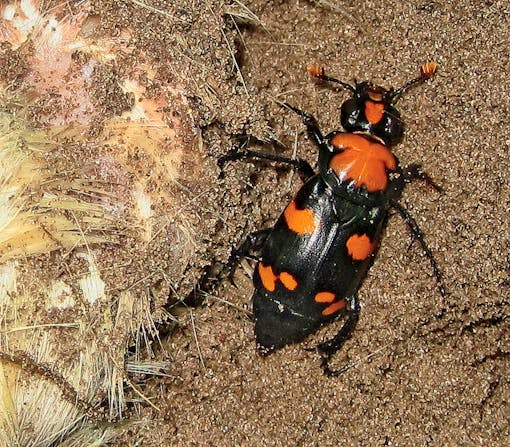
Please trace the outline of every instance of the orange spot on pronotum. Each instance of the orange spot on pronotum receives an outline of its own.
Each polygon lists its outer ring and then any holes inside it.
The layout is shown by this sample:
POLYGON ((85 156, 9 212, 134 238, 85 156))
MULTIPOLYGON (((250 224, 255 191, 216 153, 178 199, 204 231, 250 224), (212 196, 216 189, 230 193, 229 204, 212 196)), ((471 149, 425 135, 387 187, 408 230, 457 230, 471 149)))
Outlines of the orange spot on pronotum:
POLYGON ((263 285, 265 289, 271 292, 274 292, 276 288, 276 283, 277 277, 274 273, 270 265, 266 266, 260 262, 258 265, 258 271, 263 285))
POLYGON ((335 294, 331 292, 320 292, 315 295, 314 300, 315 302, 320 303, 329 303, 333 302, 335 298, 335 294))
POLYGON ((354 260, 361 261, 367 259, 373 252, 376 246, 376 242, 372 242, 369 237, 365 234, 360 235, 356 234, 351 235, 346 243, 347 250, 349 254, 354 260))
POLYGON ((295 201, 292 201, 287 207, 284 212, 284 217, 286 222, 289 229, 300 235, 308 234, 312 234, 316 229, 314 213, 311 209, 298 209, 296 206, 295 201))
POLYGON ((368 192, 374 192, 383 190, 387 187, 388 179, 387 170, 394 171, 397 166, 397 161, 395 157, 385 145, 378 142, 372 141, 360 135, 347 133, 342 133, 337 135, 330 141, 335 148, 340 149, 340 152, 333 156, 329 165, 341 180, 352 180, 357 187, 365 186, 368 192))
POLYGON ((297 281, 293 275, 287 272, 284 272, 280 273, 279 278, 284 287, 292 291, 296 289, 298 285, 297 281))
POLYGON ((346 300, 342 299, 342 300, 334 302, 327 307, 322 311, 322 315, 327 316, 333 314, 346 307, 346 300))
POLYGON ((365 115, 367 119, 370 123, 374 125, 381 121, 383 117, 384 108, 384 104, 366 100, 365 105, 365 115))

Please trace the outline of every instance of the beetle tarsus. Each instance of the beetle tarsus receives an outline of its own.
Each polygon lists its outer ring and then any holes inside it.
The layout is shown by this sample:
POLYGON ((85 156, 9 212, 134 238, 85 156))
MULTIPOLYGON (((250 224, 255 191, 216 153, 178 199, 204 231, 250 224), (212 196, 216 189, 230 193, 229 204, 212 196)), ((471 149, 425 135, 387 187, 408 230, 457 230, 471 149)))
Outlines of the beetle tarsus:
POLYGON ((442 187, 437 184, 427 172, 423 171, 421 165, 416 163, 417 164, 412 164, 406 167, 403 171, 404 180, 408 183, 410 183, 415 180, 421 180, 439 192, 442 192, 442 187))

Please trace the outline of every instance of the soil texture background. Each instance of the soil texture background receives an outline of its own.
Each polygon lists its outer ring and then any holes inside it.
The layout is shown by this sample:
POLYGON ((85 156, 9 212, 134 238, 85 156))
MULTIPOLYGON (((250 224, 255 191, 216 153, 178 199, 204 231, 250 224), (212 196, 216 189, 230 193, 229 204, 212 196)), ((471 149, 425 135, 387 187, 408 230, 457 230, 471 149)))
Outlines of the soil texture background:
MULTIPOLYGON (((252 288, 247 269, 236 270, 236 287, 226 283, 218 287, 201 308, 187 310, 181 327, 163 342, 159 355, 172 363, 168 377, 145 382, 144 393, 153 396, 162 410, 142 409, 139 416, 144 422, 129 429, 125 439, 129 445, 167 446, 351 446, 502 446, 510 444, 509 329, 509 151, 510 139, 507 122, 510 106, 508 43, 510 15, 507 2, 388 1, 311 2, 313 1, 245 1, 244 5, 258 20, 238 27, 239 64, 250 101, 260 110, 286 155, 297 154, 315 164, 316 148, 308 141, 300 120, 277 104, 285 100, 315 115, 325 133, 338 127, 338 108, 348 93, 316 85, 307 78, 306 65, 322 63, 329 74, 345 81, 369 79, 388 87, 397 86, 416 75, 419 64, 434 59, 440 66, 435 80, 412 91, 398 103, 406 125, 405 140, 394 150, 403 165, 418 161, 444 189, 440 195, 418 181, 407 189, 402 200, 420 224, 443 272, 448 294, 443 299, 437 291, 428 261, 415 243, 409 250, 410 238, 404 222, 396 215, 390 220, 380 252, 360 291, 362 313, 356 332, 332 362, 338 366, 347 362, 353 366, 337 379, 323 376, 317 353, 303 349, 314 345, 316 339, 284 349, 264 358, 256 354, 252 322, 248 318, 252 288)), ((256 163, 227 165, 221 187, 241 194, 235 220, 227 222, 240 242, 250 231, 271 225, 301 183, 290 171, 256 163)), ((317 337, 324 337, 335 329, 329 327, 317 337)), ((283 150, 266 145, 263 150, 283 150)))
MULTIPOLYGON (((508 326, 510 311, 510 178, 508 118, 510 114, 509 68, 510 8, 507 1, 391 0, 387 1, 255 0, 233 1, 157 0, 140 2, 99 0, 91 2, 106 35, 129 27, 161 79, 177 80, 193 109, 191 123, 195 131, 182 165, 187 211, 191 210, 196 248, 173 289, 172 303, 187 295, 196 283, 201 305, 177 307, 178 327, 163 334, 143 354, 147 363, 165 365, 164 374, 155 377, 133 376, 129 379, 156 407, 149 406, 129 389, 128 422, 113 445, 154 447, 165 446, 510 446, 510 332, 508 326), (298 175, 285 167, 263 162, 230 162, 221 173, 216 160, 247 135, 253 149, 304 158, 315 166, 318 151, 307 137, 301 119, 279 105, 285 101, 316 116, 324 134, 340 128, 338 109, 349 93, 310 80, 305 67, 315 62, 324 66, 328 74, 347 82, 369 80, 386 87, 398 87, 418 75, 419 66, 429 60, 439 63, 437 77, 405 95, 397 104, 406 125, 404 141, 393 149, 403 166, 418 162, 443 189, 440 193, 416 181, 405 190, 401 202, 418 221, 442 271, 448 294, 440 296, 428 261, 398 215, 391 217, 375 262, 359 292, 362 311, 356 332, 332 360, 332 367, 350 366, 340 377, 328 378, 321 371, 319 354, 311 348, 337 330, 341 322, 332 324, 301 344, 286 347, 264 358, 256 353, 251 313, 251 262, 245 260, 235 271, 235 285, 223 279, 206 289, 232 251, 253 231, 271 226, 302 183, 298 175), (167 45, 180 49, 169 56, 167 45), (166 28, 166 21, 181 24, 166 28)), ((106 110, 114 99, 105 95, 106 110)), ((3 70, 3 78, 16 76, 3 70)))

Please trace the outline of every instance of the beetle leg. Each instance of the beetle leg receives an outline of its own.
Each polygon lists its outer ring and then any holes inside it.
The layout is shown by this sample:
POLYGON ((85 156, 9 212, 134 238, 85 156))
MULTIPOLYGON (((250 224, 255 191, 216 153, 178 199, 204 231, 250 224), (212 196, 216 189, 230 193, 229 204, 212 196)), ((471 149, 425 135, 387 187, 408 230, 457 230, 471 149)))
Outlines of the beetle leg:
POLYGON ((243 242, 233 253, 237 258, 246 257, 252 255, 261 249, 267 238, 273 229, 271 228, 265 228, 267 229, 258 230, 249 234, 243 242))
POLYGON ((332 355, 339 350, 342 346, 351 336, 359 319, 360 308, 357 293, 348 298, 350 307, 347 313, 347 319, 337 334, 332 338, 318 345, 317 349, 322 353, 322 360, 321 365, 325 374, 328 376, 338 376, 350 368, 350 365, 345 365, 341 368, 337 370, 332 370, 329 365, 330 360, 332 355))
MULTIPOLYGON (((216 288, 219 283, 227 279, 236 287, 237 286, 234 280, 234 272, 239 263, 242 258, 255 255, 255 253, 261 249, 265 241, 273 228, 268 228, 250 233, 240 246, 232 251, 227 262, 223 264, 219 262, 208 268, 199 280, 196 287, 184 299, 170 300, 164 308, 171 309, 177 302, 181 302, 191 306, 199 306, 203 301, 204 292, 208 293, 216 288)), ((249 315, 251 319, 251 313, 249 315)))
POLYGON ((306 160, 300 158, 296 159, 269 153, 255 151, 246 148, 248 144, 248 140, 246 138, 242 143, 234 145, 226 154, 218 159, 217 163, 221 170, 227 162, 232 161, 248 159, 258 159, 277 162, 292 166, 298 170, 304 182, 305 182, 316 173, 306 160))
POLYGON ((438 185, 435 182, 426 172, 422 171, 420 164, 414 163, 405 168, 403 171, 403 176, 406 183, 409 183, 415 180, 422 180, 428 185, 435 189, 436 191, 441 192, 442 188, 438 185))
POLYGON ((309 136, 319 148, 323 147, 324 145, 328 146, 328 141, 323 135, 314 116, 295 107, 286 102, 280 104, 302 117, 303 123, 307 127, 307 132, 309 136))
POLYGON ((429 260, 432 267, 433 271, 440 294, 444 297, 446 295, 446 291, 442 281, 442 275, 435 258, 432 252, 425 241, 423 232, 414 218, 407 209, 395 200, 391 200, 390 203, 393 208, 400 214, 410 229, 413 239, 418 241, 429 260))
POLYGON ((224 278, 228 277, 230 282, 235 286, 234 273, 237 266, 242 258, 256 256, 256 253, 260 251, 267 238, 271 232, 273 228, 267 228, 250 233, 238 248, 234 249, 231 253, 229 258, 223 270, 225 273, 221 276, 224 278))

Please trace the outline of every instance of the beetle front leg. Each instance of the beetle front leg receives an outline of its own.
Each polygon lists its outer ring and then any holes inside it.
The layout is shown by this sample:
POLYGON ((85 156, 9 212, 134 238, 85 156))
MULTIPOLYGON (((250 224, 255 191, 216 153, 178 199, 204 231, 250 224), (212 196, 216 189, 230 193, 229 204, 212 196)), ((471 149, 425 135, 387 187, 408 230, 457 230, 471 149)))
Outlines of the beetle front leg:
POLYGON ((435 189, 436 191, 441 192, 442 188, 438 185, 435 182, 430 175, 421 169, 421 165, 417 163, 413 163, 406 167, 402 172, 403 178, 406 183, 410 183, 415 180, 422 180, 428 185, 435 189))
POLYGON ((303 123, 307 127, 307 132, 309 136, 319 148, 324 147, 322 146, 327 145, 327 141, 323 135, 314 116, 295 107, 286 102, 281 104, 285 107, 302 117, 303 123))

